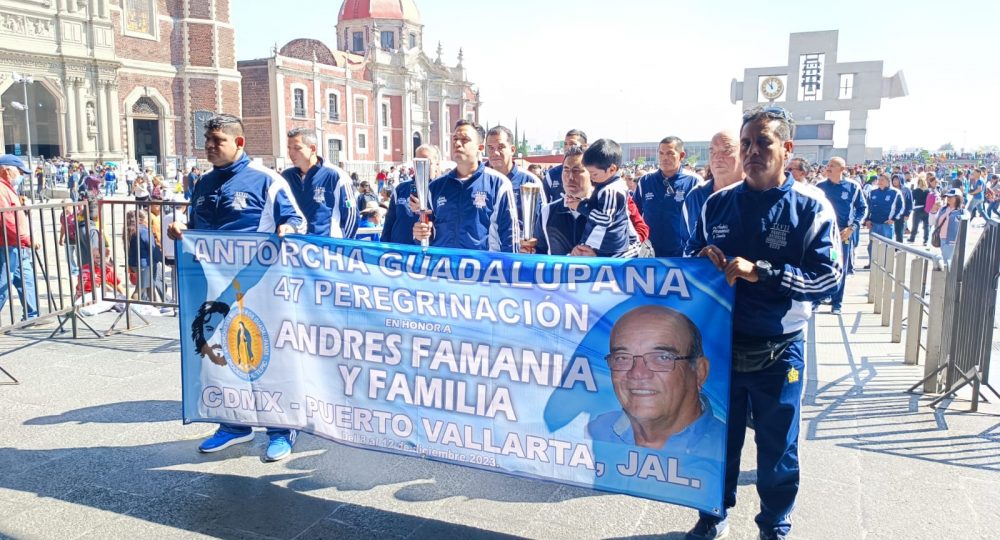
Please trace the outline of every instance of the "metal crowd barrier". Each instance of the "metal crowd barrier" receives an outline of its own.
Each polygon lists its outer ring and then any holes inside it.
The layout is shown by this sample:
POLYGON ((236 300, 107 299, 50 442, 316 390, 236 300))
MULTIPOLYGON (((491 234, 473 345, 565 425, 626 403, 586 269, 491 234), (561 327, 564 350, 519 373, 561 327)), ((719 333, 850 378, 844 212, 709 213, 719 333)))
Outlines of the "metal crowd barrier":
MULTIPOLYGON (((868 302, 874 304, 874 313, 882 315, 881 326, 891 327, 891 342, 900 343, 903 338, 903 323, 906 322, 906 340, 904 356, 904 364, 918 365, 921 349, 925 351, 925 375, 935 372, 946 360, 943 344, 947 314, 941 307, 946 306, 947 272, 940 255, 896 242, 888 238, 871 233, 872 252, 868 294, 868 302), (926 333, 923 325, 926 317, 926 333)), ((937 382, 928 378, 923 380, 925 392, 935 393, 941 390, 937 382)))
MULTIPOLYGON (((47 327, 55 325, 49 337, 72 330, 73 338, 79 337, 79 324, 83 325, 98 337, 99 333, 80 316, 80 309, 97 301, 96 296, 80 294, 80 283, 85 276, 80 267, 81 231, 75 230, 72 234, 64 228, 67 222, 76 226, 75 216, 86 211, 86 203, 65 202, 34 205, 0 209, 0 223, 4 227, 0 237, 0 335, 31 327, 47 327), (8 225, 14 228, 11 235, 7 234, 8 225)), ((6 370, 0 367, 1 374, 14 384, 18 381, 6 370)))
POLYGON ((119 332, 118 326, 124 318, 126 331, 137 327, 135 318, 147 325, 149 316, 155 314, 176 315, 178 303, 174 242, 167 237, 167 230, 172 222, 185 219, 188 202, 164 201, 104 200, 100 202, 100 219, 99 229, 102 237, 108 245, 108 257, 102 262, 101 273, 113 271, 119 282, 117 301, 125 307, 107 331, 106 336, 119 332))
POLYGON ((936 379, 944 386, 941 395, 929 404, 933 407, 950 397, 966 386, 972 386, 971 411, 977 411, 979 400, 988 401, 982 393, 982 387, 986 387, 1000 400, 1000 393, 989 384, 990 365, 998 285, 1000 278, 1000 222, 988 219, 983 232, 969 256, 966 248, 969 221, 963 218, 960 222, 960 228, 948 281, 945 314, 949 323, 942 348, 947 352, 947 360, 921 382, 936 379))

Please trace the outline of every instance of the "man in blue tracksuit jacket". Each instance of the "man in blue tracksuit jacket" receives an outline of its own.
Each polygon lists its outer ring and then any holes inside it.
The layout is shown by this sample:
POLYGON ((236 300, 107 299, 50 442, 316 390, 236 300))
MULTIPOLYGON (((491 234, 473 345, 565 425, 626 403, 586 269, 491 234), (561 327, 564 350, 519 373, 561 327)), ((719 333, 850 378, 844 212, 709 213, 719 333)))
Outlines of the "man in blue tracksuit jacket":
POLYGON ((669 136, 660 141, 658 150, 659 162, 659 170, 645 175, 638 180, 633 199, 650 230, 650 238, 656 257, 679 257, 683 255, 685 247, 694 229, 697 217, 691 213, 687 198, 700 182, 702 178, 684 172, 683 165, 685 154, 683 141, 677 137, 669 136))
POLYGON ((837 290, 832 296, 832 313, 837 314, 841 311, 847 275, 852 274, 854 267, 854 251, 857 245, 858 233, 867 213, 867 205, 861 185, 853 179, 843 177, 847 165, 841 157, 834 157, 826 164, 827 178, 816 185, 823 192, 836 212, 838 234, 842 243, 843 263, 844 273, 837 290))
POLYGON ((588 216, 580 211, 581 204, 592 196, 593 188, 588 171, 583 164, 584 148, 575 145, 566 149, 562 166, 567 173, 563 188, 563 196, 558 199, 543 206, 536 222, 533 239, 521 241, 521 252, 557 255, 568 255, 583 242, 585 229, 588 223, 588 216))
MULTIPOLYGON (((287 234, 307 232, 305 220, 285 179, 272 170, 252 163, 244 151, 245 142, 242 123, 239 118, 229 115, 216 115, 205 124, 205 145, 206 157, 215 167, 194 186, 187 225, 175 220, 167 231, 171 239, 180 240, 185 229, 193 230, 276 233, 280 236, 287 234)), ((252 441, 254 435, 250 426, 230 424, 221 424, 215 434, 201 443, 198 450, 205 453, 217 452, 235 444, 252 441)), ((277 461, 290 455, 296 438, 296 431, 287 429, 268 428, 269 442, 265 455, 267 461, 277 461)))
POLYGON ((907 223, 912 212, 914 205, 912 191, 906 184, 902 174, 894 174, 891 178, 891 186, 895 189, 899 190, 903 199, 903 211, 899 218, 893 222, 894 238, 896 242, 902 243, 907 223))
POLYGON ((811 302, 819 301, 837 289, 842 270, 835 214, 820 193, 783 174, 794 145, 791 116, 784 110, 772 106, 746 112, 740 134, 740 154, 747 179, 712 194, 704 205, 696 230, 687 247, 688 254, 708 257, 735 288, 733 319, 733 351, 729 407, 723 517, 703 513, 688 538, 718 538, 728 533, 727 511, 735 506, 741 453, 745 437, 748 411, 755 420, 755 440, 757 444, 757 489, 762 504, 755 520, 762 539, 785 538, 791 527, 790 517, 799 487, 798 441, 803 377, 803 331, 811 314, 811 302))
MULTIPOLYGON (((415 181, 411 179, 399 183, 393 190, 388 206, 380 241, 404 244, 413 244, 413 225, 419 220, 419 216, 408 210, 410 196, 415 193, 415 181)), ((428 159, 430 166, 430 179, 439 177, 440 154, 436 146, 425 144, 418 147, 414 153, 414 158, 428 159)))
MULTIPOLYGON (((537 216, 542 206, 547 203, 546 193, 541 180, 532 173, 526 170, 518 168, 514 160, 515 147, 513 142, 514 136, 510 130, 504 126, 499 125, 490 129, 486 137, 486 151, 490 168, 504 175, 511 181, 518 218, 523 218, 521 194, 521 187, 525 185, 537 186, 539 190, 536 200, 535 216, 537 216)), ((523 222, 519 224, 523 227, 523 222)))
POLYGON ((354 206, 357 195, 354 190, 351 180, 346 172, 324 160, 317 152, 317 138, 314 130, 298 128, 288 132, 287 146, 290 160, 295 165, 282 171, 282 175, 288 183, 299 207, 307 220, 307 234, 339 238, 354 238, 358 225, 358 210, 354 206))
MULTIPOLYGON (((555 201, 563 196, 563 192, 562 177, 564 165, 560 164, 546 172, 543 184, 545 191, 547 201, 555 201)), ((571 129, 566 134, 564 138, 564 154, 567 149, 573 146, 579 146, 586 150, 588 146, 588 142, 587 135, 582 130, 576 129, 571 129)))
POLYGON ((380 241, 403 244, 413 244, 413 225, 419 221, 419 215, 412 212, 408 209, 410 196, 415 194, 415 183, 412 179, 398 184, 393 190, 390 199, 380 241))
MULTIPOLYGON (((428 223, 415 222, 413 229, 413 238, 417 242, 427 238, 432 246, 489 251, 518 252, 520 235, 512 187, 509 179, 479 162, 479 157, 484 147, 482 128, 473 122, 459 120, 452 135, 452 157, 457 165, 451 172, 431 182, 429 186, 431 212, 428 223)), ((416 212, 416 196, 410 196, 410 212, 416 212)))
MULTIPOLYGON (((893 239, 893 223, 902 216, 905 208, 904 200, 900 191, 890 186, 890 179, 888 173, 881 173, 877 181, 877 189, 872 190, 869 194, 868 203, 868 215, 865 225, 870 230, 870 234, 877 234, 887 239, 893 239)), ((868 249, 869 261, 872 253, 872 245, 869 241, 868 249)))
POLYGON ((695 217, 700 216, 701 210, 705 202, 710 195, 732 184, 742 181, 744 175, 742 165, 739 160, 739 137, 732 130, 726 129, 715 134, 711 139, 709 155, 712 177, 707 179, 695 188, 686 198, 688 206, 687 210, 690 215, 695 217))

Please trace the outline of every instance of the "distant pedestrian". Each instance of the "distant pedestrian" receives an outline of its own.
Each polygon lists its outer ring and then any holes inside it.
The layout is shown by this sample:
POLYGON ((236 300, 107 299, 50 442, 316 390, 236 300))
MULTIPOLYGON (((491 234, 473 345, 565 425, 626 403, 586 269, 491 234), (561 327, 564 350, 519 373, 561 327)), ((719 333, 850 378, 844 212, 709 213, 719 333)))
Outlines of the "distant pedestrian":
MULTIPOLYGON (((30 232, 28 217, 24 211, 14 211, 0 214, 4 236, 0 253, 0 312, 5 307, 11 284, 20 296, 21 304, 22 320, 38 317, 36 294, 35 271, 33 264, 33 250, 40 247, 36 240, 33 244, 30 232)), ((0 209, 22 207, 21 201, 13 187, 22 174, 31 174, 20 158, 7 154, 0 157, 0 209)))
POLYGON ((146 175, 140 174, 136 179, 133 188, 133 194, 136 201, 141 202, 150 201, 150 186, 146 175))
POLYGON ((929 226, 929 213, 926 204, 929 194, 929 186, 924 176, 918 176, 916 186, 912 191, 913 201, 913 218, 909 240, 910 244, 915 242, 918 228, 922 228, 923 236, 923 245, 926 246, 928 242, 929 226))
POLYGON ((907 231, 907 222, 912 212, 913 204, 913 198, 911 189, 907 186, 903 180, 903 176, 899 174, 894 174, 891 180, 891 184, 893 188, 899 191, 903 198, 903 211, 893 223, 894 238, 896 242, 901 243, 904 241, 904 236, 907 231))
MULTIPOLYGON (((903 194, 898 190, 891 187, 888 173, 882 173, 878 178, 878 187, 870 192, 868 199, 868 216, 864 226, 870 230, 870 234, 878 235, 891 240, 894 234, 893 225, 902 215, 904 208, 903 194)), ((868 243, 868 254, 870 262, 872 249, 872 242, 868 243)), ((866 268, 870 267, 870 263, 866 268)))
POLYGON ((933 221, 935 228, 935 232, 940 240, 940 246, 941 254, 947 266, 951 266, 960 227, 959 221, 969 214, 963 209, 964 197, 961 191, 956 188, 952 188, 945 195, 947 203, 943 205, 939 201, 933 211, 933 221))

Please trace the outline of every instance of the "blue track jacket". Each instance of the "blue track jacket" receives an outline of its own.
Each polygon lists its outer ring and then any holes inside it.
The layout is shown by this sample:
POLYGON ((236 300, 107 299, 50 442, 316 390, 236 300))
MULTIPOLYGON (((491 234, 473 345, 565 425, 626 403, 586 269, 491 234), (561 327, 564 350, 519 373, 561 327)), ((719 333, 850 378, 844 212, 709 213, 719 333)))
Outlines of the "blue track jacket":
POLYGON ((295 228, 297 233, 306 233, 306 222, 296 203, 286 180, 276 172, 253 163, 244 152, 235 162, 226 167, 214 169, 204 175, 194 188, 188 226, 191 230, 216 230, 240 232, 276 232, 279 225, 288 224, 295 228))
POLYGON ((639 178, 633 199, 650 230, 649 238, 653 246, 656 257, 679 257, 683 255, 685 247, 694 230, 697 219, 689 210, 687 198, 699 183, 699 177, 685 173, 683 169, 669 178, 665 178, 663 172, 658 170, 639 178))
POLYGON ((519 250, 519 229, 512 187, 509 179, 497 171, 480 164, 478 168, 469 178, 461 180, 457 178, 457 169, 432 181, 429 186, 431 206, 433 210, 431 217, 434 227, 431 246, 513 253, 519 250))
POLYGON ((288 183, 300 210, 306 218, 308 234, 341 238, 354 238, 358 227, 358 210, 353 207, 357 196, 349 176, 346 172, 320 158, 316 165, 309 169, 304 178, 300 170, 294 166, 283 171, 282 175, 288 183))
POLYGON ((843 177, 839 183, 835 183, 827 178, 816 185, 826 196, 833 207, 836 214, 838 230, 853 225, 855 230, 860 230, 861 226, 867 215, 868 207, 861 185, 857 181, 843 177))
POLYGON ((797 183, 789 176, 781 186, 764 191, 753 191, 743 181, 729 186, 710 196, 704 205, 696 230, 687 247, 688 256, 696 256, 705 246, 714 245, 721 249, 727 258, 742 257, 752 262, 763 260, 772 264, 772 273, 767 279, 752 283, 742 279, 737 280, 733 321, 734 334, 760 337, 773 337, 800 331, 805 327, 812 312, 812 302, 819 301, 833 293, 839 285, 842 273, 842 247, 837 230, 833 210, 814 187, 797 183))

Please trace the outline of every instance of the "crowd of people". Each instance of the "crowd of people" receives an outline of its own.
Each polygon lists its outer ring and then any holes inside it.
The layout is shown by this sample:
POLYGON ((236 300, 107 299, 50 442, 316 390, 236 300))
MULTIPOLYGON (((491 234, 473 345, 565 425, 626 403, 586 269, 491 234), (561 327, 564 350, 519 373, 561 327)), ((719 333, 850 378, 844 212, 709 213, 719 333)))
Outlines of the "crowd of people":
POLYGON ((51 200, 56 186, 65 186, 71 200, 97 199, 119 195, 140 201, 159 200, 175 200, 190 193, 189 186, 200 177, 199 167, 195 166, 187 171, 179 169, 169 178, 157 173, 151 168, 144 168, 129 164, 123 167, 114 162, 96 162, 91 164, 60 157, 39 159, 28 173, 21 175, 12 187, 17 194, 28 200, 43 202, 51 200))
MULTIPOLYGON (((658 170, 624 181, 621 146, 611 139, 589 140, 580 129, 568 132, 564 163, 538 176, 516 165, 512 133, 501 125, 486 131, 466 119, 456 123, 449 143, 454 167, 442 172, 437 148, 418 147, 417 156, 429 159, 433 178, 424 197, 415 193, 416 182, 403 180, 391 187, 380 241, 461 249, 600 257, 697 256, 708 258, 735 288, 733 362, 725 486, 725 508, 734 506, 739 465, 748 416, 755 418, 758 444, 758 487, 763 503, 757 522, 764 538, 780 538, 787 534, 799 479, 796 453, 803 364, 803 329, 811 313, 808 306, 835 292, 843 283, 837 215, 820 190, 786 176, 792 149, 793 120, 784 110, 764 109, 748 112, 738 134, 725 129, 713 137, 711 171, 707 180, 685 166, 684 142, 678 137, 665 137, 659 147, 658 170), (528 215, 540 218, 531 224, 528 215)), ((214 168, 193 185, 188 222, 175 221, 167 230, 170 237, 179 240, 187 230, 295 233, 351 238, 357 236, 362 215, 382 214, 375 188, 359 183, 362 193, 356 195, 350 175, 318 156, 315 132, 297 129, 288 134, 288 151, 294 166, 278 173, 253 163, 245 152, 241 120, 222 114, 206 123, 206 153, 214 168)), ((253 439, 252 427, 225 423, 198 447, 201 452, 215 452, 253 439)), ((274 461, 291 455, 297 432, 272 426, 264 459, 274 461)), ((703 514, 690 533, 697 538, 715 538, 729 530, 726 518, 703 514)), ((683 377, 686 369, 650 372, 644 362, 634 362, 623 378, 683 377)), ((203 324, 192 329, 198 355, 214 357, 203 324)), ((640 426, 659 419, 629 418, 640 426)), ((212 319, 214 306, 208 305, 203 318, 212 319)), ((640 356, 648 351, 621 351, 640 356)))
MULTIPOLYGON (((1000 180, 983 165, 950 167, 944 162, 923 166, 875 163, 848 165, 839 157, 818 165, 794 156, 794 119, 783 109, 772 107, 747 111, 737 130, 722 129, 712 137, 708 164, 696 170, 687 163, 683 139, 671 135, 660 140, 655 170, 623 162, 621 146, 607 137, 591 142, 581 129, 566 132, 563 163, 549 169, 517 166, 513 133, 501 125, 487 131, 465 119, 455 124, 450 141, 451 162, 443 167, 437 147, 421 145, 414 154, 429 161, 432 179, 421 197, 411 167, 395 167, 379 173, 372 182, 351 175, 319 155, 316 132, 297 128, 286 135, 291 166, 279 172, 254 163, 246 153, 241 119, 221 114, 206 122, 206 155, 213 168, 203 174, 196 168, 178 174, 171 191, 162 177, 128 168, 120 174, 138 203, 164 200, 170 191, 191 202, 187 214, 171 214, 169 223, 160 222, 159 205, 140 206, 127 217, 124 234, 128 268, 144 300, 166 297, 161 269, 173 259, 172 244, 159 236, 162 229, 172 239, 182 239, 185 230, 290 233, 497 252, 598 257, 706 257, 735 288, 733 356, 724 494, 726 511, 735 505, 740 458, 749 417, 755 421, 761 511, 756 520, 763 539, 787 536, 799 481, 797 450, 803 367, 803 329, 819 302, 830 300, 832 314, 840 313, 846 276, 851 273, 862 228, 900 242, 915 242, 919 230, 948 257, 959 219, 966 214, 992 216, 1000 209, 1000 180)), ((117 166, 88 168, 67 166, 63 175, 72 192, 91 200, 119 191, 117 166)), ((224 424, 198 447, 201 452, 214 452, 254 438, 249 425, 224 424)), ((277 461, 292 454, 296 430, 268 427, 267 461, 277 461)), ((689 535, 694 538, 720 538, 729 531, 725 510, 721 517, 702 513, 689 535)), ((25 168, 17 158, 4 156, 0 169, 6 202, 25 168)), ((684 370, 650 371, 644 362, 631 362, 626 378, 682 376, 684 370)), ((66 221, 92 224, 101 217, 87 204, 87 214, 66 221)), ((19 231, 5 220, 9 245, 22 247, 19 231)), ((7 250, 3 265, 18 266, 24 252, 7 250)), ((211 357, 203 330, 196 340, 197 354, 211 357)), ((108 254, 96 247, 86 264, 108 254)), ((94 238, 90 246, 106 246, 108 239, 94 238)), ((637 427, 651 419, 629 418, 637 427)), ((635 358, 649 351, 623 351, 635 358)))

